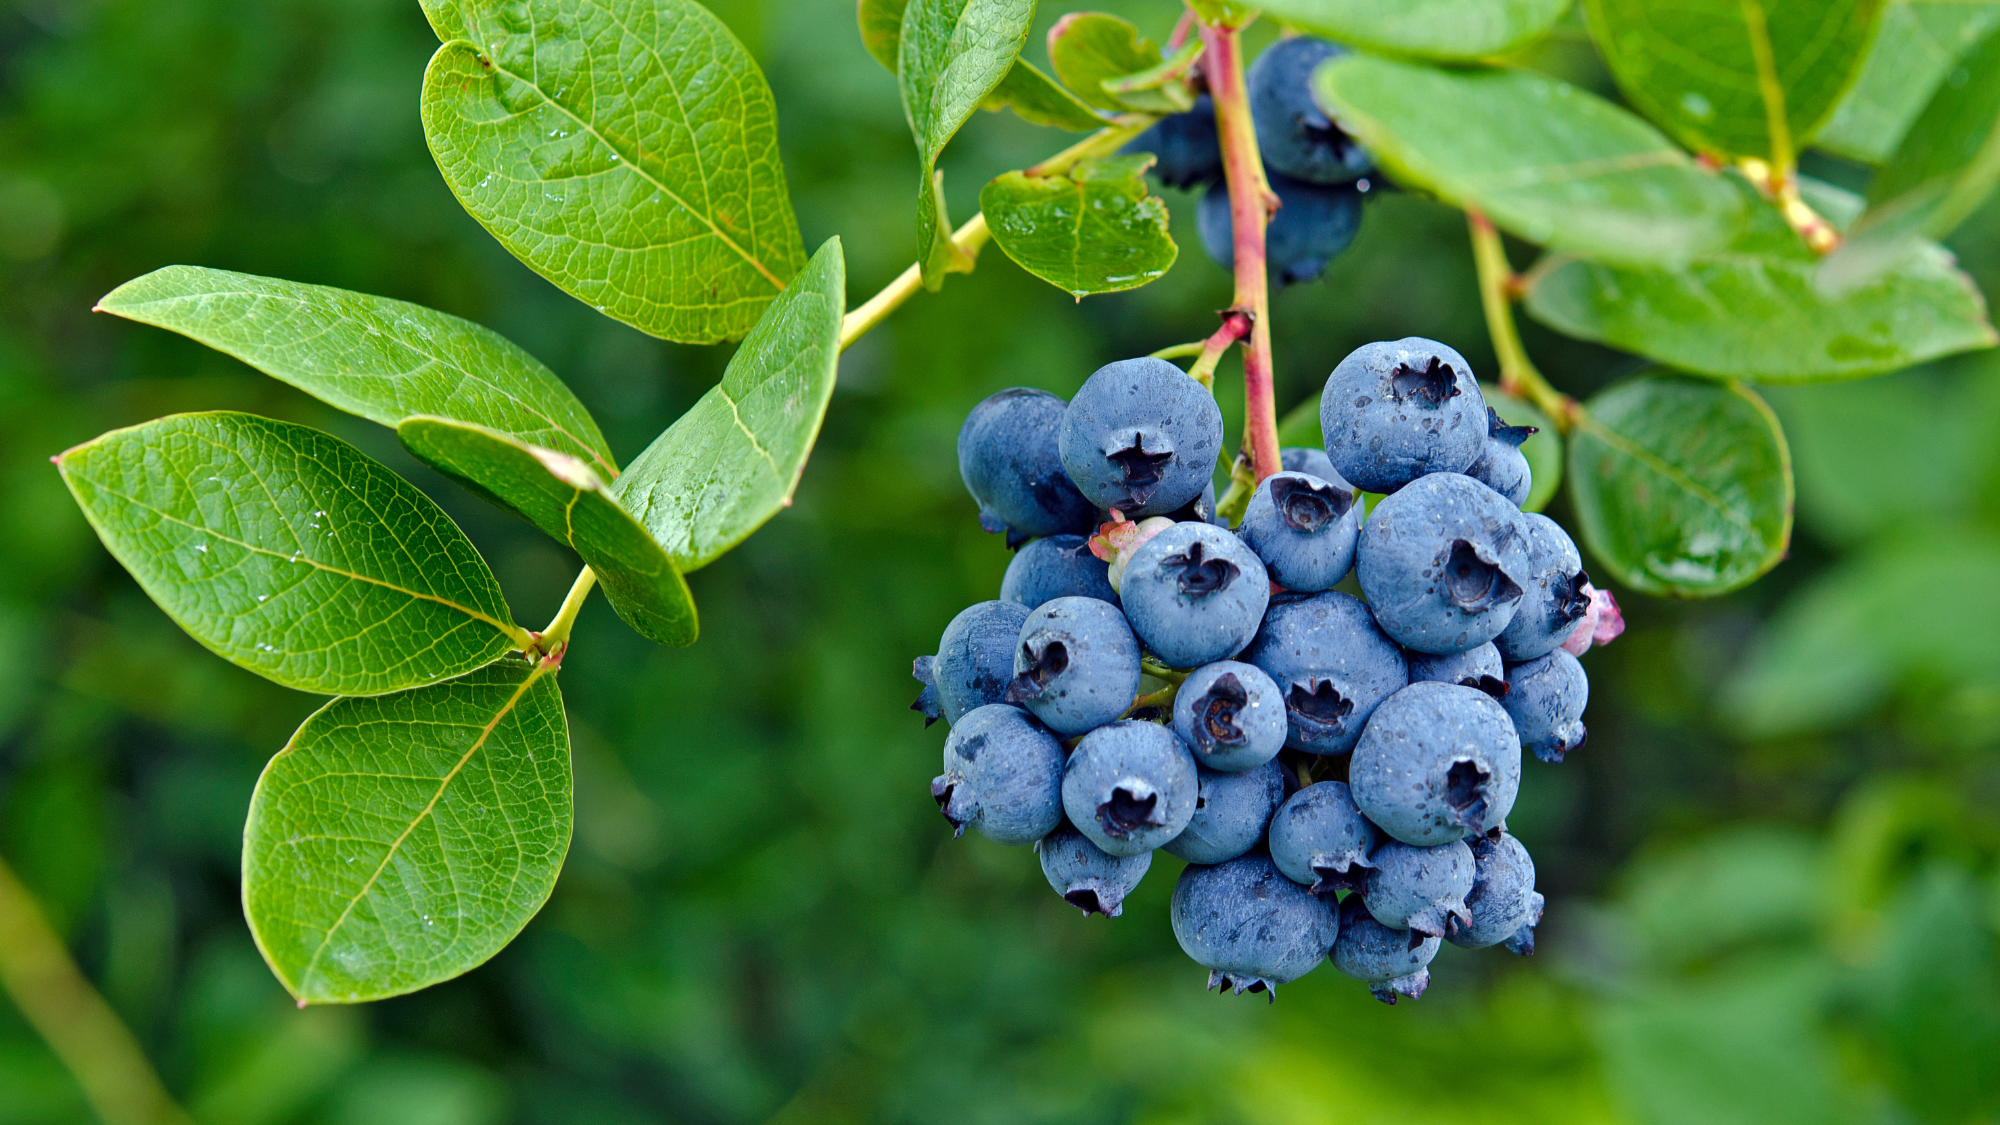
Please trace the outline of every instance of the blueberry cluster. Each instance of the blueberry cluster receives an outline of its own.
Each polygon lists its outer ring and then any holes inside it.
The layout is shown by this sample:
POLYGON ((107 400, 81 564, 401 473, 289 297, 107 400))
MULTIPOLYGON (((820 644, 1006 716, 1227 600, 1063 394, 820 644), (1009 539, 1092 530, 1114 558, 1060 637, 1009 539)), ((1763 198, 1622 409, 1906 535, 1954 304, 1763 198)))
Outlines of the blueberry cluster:
POLYGON ((1530 472, 1517 447, 1528 433, 1501 425, 1458 352, 1413 337, 1356 349, 1329 376, 1320 407, 1325 448, 1284 450, 1283 469, 1256 486, 1238 529, 1216 521, 1211 498, 1224 425, 1210 392, 1169 362, 1143 357, 1101 367, 1068 403, 1040 391, 1006 390, 975 406, 959 437, 960 470, 988 528, 1028 540, 1008 566, 998 599, 964 609, 914 671, 925 686, 915 708, 951 724, 932 793, 947 820, 1005 844, 1036 844, 1047 881, 1083 912, 1115 916, 1159 849, 1188 862, 1172 894, 1172 927, 1184 950, 1234 992, 1271 990, 1330 960, 1386 1001, 1422 993, 1439 942, 1531 952, 1542 903, 1527 850, 1504 829, 1520 783, 1524 748, 1553 763, 1583 743, 1587 681, 1574 653, 1609 635, 1608 597, 1591 589, 1572 541, 1553 520, 1518 510, 1530 472), (1362 490, 1385 495, 1365 513, 1362 490), (1333 588, 1351 578, 1362 598, 1333 588))
MULTIPOLYGON (((1344 52, 1342 47, 1318 38, 1298 37, 1281 40, 1262 53, 1247 73, 1247 92, 1266 178, 1281 203, 1265 234, 1270 278, 1280 287, 1319 279, 1333 259, 1350 245, 1359 229, 1363 200, 1372 187, 1373 158, 1363 147, 1338 127, 1310 95, 1309 76, 1319 64, 1344 52)), ((1191 111, 1162 119, 1126 146, 1125 152, 1147 152, 1157 157, 1152 172, 1165 185, 1185 189, 1206 188, 1196 217, 1203 245, 1212 258, 1227 270, 1234 265, 1231 212, 1212 100, 1202 94, 1191 111)))

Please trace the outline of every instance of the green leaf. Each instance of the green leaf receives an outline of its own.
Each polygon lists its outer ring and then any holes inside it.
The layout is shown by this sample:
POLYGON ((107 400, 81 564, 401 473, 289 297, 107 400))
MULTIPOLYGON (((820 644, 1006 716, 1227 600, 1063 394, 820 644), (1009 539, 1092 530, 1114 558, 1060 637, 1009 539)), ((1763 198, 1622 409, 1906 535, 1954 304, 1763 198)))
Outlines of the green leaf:
POLYGON ((1788 166, 1796 152, 1810 142, 1855 79, 1870 44, 1883 0, 1686 0, 1666 5, 1647 0, 1584 0, 1591 32, 1621 89, 1634 106, 1689 148, 1722 158, 1753 157, 1788 166))
POLYGON ((936 289, 946 274, 970 269, 970 258, 953 242, 935 167, 943 147, 1008 75, 1027 39, 1034 12, 1034 0, 912 0, 903 16, 898 73, 903 105, 920 154, 922 172, 917 214, 918 257, 925 286, 936 289))
POLYGON ((1269 13, 1316 33, 1372 50, 1439 59, 1476 59, 1514 52, 1546 34, 1562 17, 1572 0, 1402 0, 1393 4, 1374 0, 1280 0, 1263 5, 1269 13))
POLYGON ((1702 171, 1653 127, 1613 104, 1567 84, 1519 70, 1452 71, 1376 57, 1348 56, 1320 68, 1314 76, 1316 94, 1399 181, 1431 191, 1455 206, 1480 209, 1508 232, 1556 250, 1624 262, 1677 262, 1727 241, 1742 219, 1739 195, 1717 175, 1702 171))
POLYGON ((892 74, 897 73, 902 21, 908 0, 857 0, 857 20, 863 45, 870 55, 892 74))
POLYGON ((660 543, 682 572, 695 570, 720 556, 789 504, 825 414, 836 376, 845 288, 844 262, 838 237, 827 242, 731 358, 722 380, 642 453, 614 485, 614 494, 660 543))
POLYGON ((1857 80, 1813 141, 1815 146, 1846 158, 1876 165, 1888 160, 1930 97, 1970 47, 2000 25, 2000 0, 1888 0, 1883 7, 1876 35, 1857 80))
POLYGON ((1213 27, 1224 28, 1242 28, 1257 17, 1260 8, 1240 3, 1235 0, 1187 0, 1187 7, 1203 22, 1213 27))
POLYGON ((984 104, 986 109, 1012 108, 1017 115, 1030 123, 1078 132, 1093 131, 1107 124, 1092 109, 1061 85, 1024 60, 1017 60, 1005 79, 984 104))
POLYGON ((728 28, 694 0, 607 0, 591 2, 465 0, 459 7, 470 41, 447 42, 431 60, 422 85, 422 120, 432 154, 460 203, 518 258, 581 301, 651 334, 680 342, 709 343, 742 336, 796 273, 804 258, 779 155, 775 104, 760 69, 728 28))
POLYGON ((398 426, 399 438, 419 459, 491 496, 576 552, 598 577, 614 610, 639 633, 658 643, 675 646, 692 645, 698 632, 696 609, 687 586, 659 544, 616 500, 591 466, 566 454, 524 443, 502 433, 449 419, 414 417, 398 426))
POLYGON ((1135 288, 1162 277, 1177 257, 1177 248, 1168 231, 1168 211, 1164 201, 1149 195, 1142 175, 1154 158, 1145 154, 1083 161, 1065 175, 1032 176, 1016 171, 994 178, 981 192, 980 201, 996 243, 1024 269, 1076 297, 1135 288))
POLYGON ((415 414, 437 415, 480 425, 590 462, 602 473, 616 473, 616 464, 594 420, 566 386, 529 353, 485 327, 422 306, 345 290, 190 266, 168 266, 126 283, 100 299, 97 310, 174 331, 235 357, 344 411, 393 427, 415 414))
POLYGON ((415 487, 341 440, 311 428, 240 413, 182 414, 111 432, 64 452, 55 460, 64 480, 104 544, 162 609, 196 640, 230 661, 288 687, 329 694, 372 695, 448 679, 489 663, 525 642, 486 563, 449 517, 415 487))
POLYGON ((302 1003, 354 1003, 405 994, 468 972, 502 950, 544 904, 559 874, 572 832, 572 784, 567 726, 553 668, 508 659, 447 683, 375 698, 334 700, 308 718, 260 777, 250 807, 242 851, 245 913, 264 958, 289 992, 302 1003))
POLYGON ((1186 111, 1193 100, 1177 98, 1165 88, 1133 91, 1120 95, 1106 89, 1105 82, 1160 67, 1164 59, 1158 45, 1140 36, 1135 26, 1125 19, 1104 13, 1084 12, 1064 15, 1048 33, 1048 51, 1057 78, 1087 104, 1112 112, 1134 111, 1165 114, 1186 111))
POLYGON ((1537 430, 1520 447, 1530 466, 1532 481, 1530 496, 1521 506, 1523 511, 1542 511, 1560 487, 1563 471, 1563 439, 1549 418, 1530 403, 1504 395, 1496 386, 1481 384, 1484 401, 1510 426, 1531 426, 1537 430))
POLYGON ((1789 454, 1777 420, 1762 400, 1745 387, 1659 374, 1628 378, 1593 397, 1569 438, 1569 490, 1585 543, 1618 581, 1647 594, 1692 597, 1714 596, 1744 586, 1774 566, 1787 551, 1792 526, 1793 482, 1789 454))
POLYGON ((1573 260, 1540 274, 1526 301, 1534 318, 1566 334, 1609 344, 1690 372, 1775 383, 1827 382, 1879 374, 1943 355, 1994 345, 1996 337, 1979 292, 1940 246, 1920 242, 1892 269, 1837 297, 1823 293, 1814 283, 1820 264, 1773 208, 1733 176, 1751 220, 1726 251, 1702 255, 1682 269, 1644 269, 1573 260))
POLYGON ((1314 394, 1300 403, 1282 417, 1279 424, 1278 439, 1281 447, 1304 447, 1323 448, 1324 441, 1320 417, 1320 397, 1314 394))

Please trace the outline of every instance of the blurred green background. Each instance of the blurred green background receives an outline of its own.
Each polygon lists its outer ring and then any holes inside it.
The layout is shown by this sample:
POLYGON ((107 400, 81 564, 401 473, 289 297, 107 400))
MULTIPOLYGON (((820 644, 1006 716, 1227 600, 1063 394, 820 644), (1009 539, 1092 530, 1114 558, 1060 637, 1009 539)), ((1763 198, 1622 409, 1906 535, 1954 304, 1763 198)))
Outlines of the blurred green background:
MULTIPOLYGON (((415 113, 419 77, 435 42, 412 0, 3 0, 0 30, 0 853, 19 872, 180 1098, 203 1125, 552 1122, 1296 1122, 1967 1123, 2000 1121, 2000 365, 1988 354, 1846 386, 1774 394, 1798 461, 1799 528, 1790 559, 1747 592, 1709 603, 1664 603, 1626 594, 1627 636, 1592 656, 1591 743, 1559 768, 1531 762, 1511 828, 1532 848, 1550 908, 1537 958, 1445 948, 1422 1002, 1386 1008, 1328 967, 1283 990, 1279 1004, 1208 994, 1165 923, 1176 861, 1162 855, 1120 920, 1084 919, 1047 890, 1031 852, 951 837, 925 792, 945 733, 911 714, 909 666, 963 604, 993 596, 1007 557, 959 487, 952 448, 963 413, 991 390, 1023 383, 1069 394, 1097 364, 1206 334, 1230 287, 1193 239, 1190 196, 1170 195, 1184 258, 1161 283, 1079 306, 989 249, 979 271, 917 300, 847 354, 825 432, 793 508, 694 582, 705 635, 684 652, 649 647, 594 601, 564 671, 578 769, 577 836, 554 900, 511 949, 463 980, 369 1008, 295 1011, 254 952, 236 898, 240 827, 257 771, 315 704, 210 657, 157 611, 95 542, 46 458, 104 430, 175 411, 234 408, 307 422, 340 434, 424 484, 485 549, 524 622, 552 614, 578 564, 545 538, 421 469, 391 437, 185 340, 87 311, 113 285, 168 262, 211 265, 417 300, 495 327, 564 375, 628 459, 717 379, 728 350, 668 346, 588 311, 511 260, 453 201, 427 156, 415 113)), ((847 0, 728 0, 716 9, 762 60, 779 100, 788 176, 808 246, 843 235, 857 303, 909 262, 914 158, 891 80, 862 52, 847 0)), ((1352 346, 1416 332, 1445 340, 1493 373, 1460 215, 1393 191, 1372 201, 1360 241, 1323 283, 1279 295, 1274 313, 1282 406, 1301 400, 1352 346)), ((0 1125, 92 1120, 72 1080, 10 1004, 0 999, 0 1125)), ((1007 116, 981 115, 943 163, 955 215, 971 215, 978 185, 1068 143, 1007 116)), ((1580 396, 1634 369, 1634 360, 1528 328, 1528 346, 1559 386, 1580 396)), ((1952 243, 1987 292, 2000 292, 2000 209, 1990 205, 1952 243)), ((1587 45, 1570 37, 1527 60, 1608 93, 1587 45)), ((1175 11, 1158 0, 1112 6, 1163 37, 1175 11)), ((1862 170, 1817 160, 1807 170, 1858 187, 1862 170)), ((1241 383, 1227 367, 1217 386, 1233 424, 1241 383)))

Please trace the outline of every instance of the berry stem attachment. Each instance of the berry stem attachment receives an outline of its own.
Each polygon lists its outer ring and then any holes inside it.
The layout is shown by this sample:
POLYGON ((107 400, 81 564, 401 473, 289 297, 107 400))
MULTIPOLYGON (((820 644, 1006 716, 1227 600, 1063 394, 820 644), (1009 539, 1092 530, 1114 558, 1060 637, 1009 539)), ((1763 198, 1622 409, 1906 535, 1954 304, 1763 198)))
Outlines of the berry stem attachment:
POLYGON ((1512 306, 1512 293, 1517 276, 1508 262, 1499 233, 1481 211, 1468 209, 1467 214, 1482 304, 1500 369, 1500 391, 1510 397, 1529 401, 1549 417, 1561 433, 1567 434, 1583 415, 1582 405, 1553 388, 1533 365, 1520 338, 1512 306))
POLYGON ((1228 348, 1254 331, 1253 318, 1240 311, 1231 310, 1225 313, 1222 326, 1202 344, 1198 357, 1187 373, 1212 391, 1214 370, 1228 348))
POLYGON ((566 648, 572 628, 581 609, 596 583, 596 574, 586 566, 577 577, 554 618, 543 631, 531 633, 534 643, 526 653, 530 660, 542 661, 552 657, 558 661, 566 648))

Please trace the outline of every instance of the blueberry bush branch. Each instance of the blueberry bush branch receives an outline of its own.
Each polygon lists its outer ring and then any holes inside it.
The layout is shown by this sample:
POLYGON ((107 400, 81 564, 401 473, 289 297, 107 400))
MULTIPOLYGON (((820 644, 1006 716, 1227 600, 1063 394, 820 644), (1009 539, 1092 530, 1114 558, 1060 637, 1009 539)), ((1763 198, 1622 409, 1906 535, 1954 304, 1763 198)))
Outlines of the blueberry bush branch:
POLYGON ((1581 415, 1582 406, 1550 385, 1531 361, 1522 342, 1514 316, 1513 306, 1518 285, 1517 278, 1506 258, 1499 232, 1480 210, 1466 210, 1482 304, 1499 367, 1499 386, 1504 394, 1531 402, 1566 433, 1581 415))

